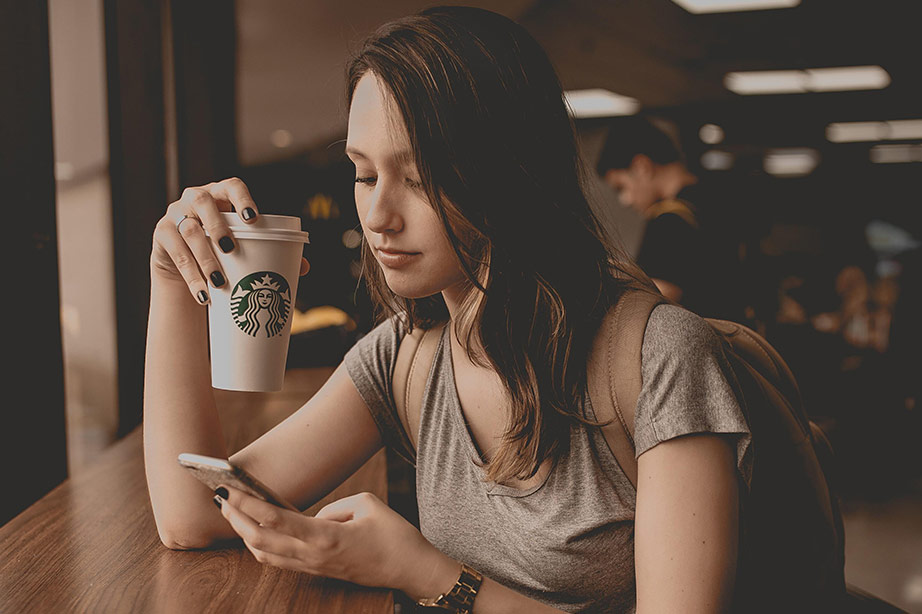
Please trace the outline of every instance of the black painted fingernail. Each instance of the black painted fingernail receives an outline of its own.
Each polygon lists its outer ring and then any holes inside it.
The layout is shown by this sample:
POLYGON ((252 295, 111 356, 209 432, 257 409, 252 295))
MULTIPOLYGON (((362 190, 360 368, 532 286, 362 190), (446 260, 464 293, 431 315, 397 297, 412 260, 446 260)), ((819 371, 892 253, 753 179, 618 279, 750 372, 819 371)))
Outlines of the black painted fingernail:
POLYGON ((202 305, 206 304, 208 300, 208 296, 206 292, 204 290, 200 290, 197 294, 196 296, 198 300, 202 305))
POLYGON ((227 490, 227 489, 223 487, 220 487, 215 490, 215 494, 219 497, 227 501, 229 494, 227 490))
POLYGON ((255 211, 251 207, 247 207, 242 211, 242 216, 245 221, 249 221, 249 220, 254 218, 256 215, 255 211))
POLYGON ((213 498, 213 502, 219 510, 222 509, 222 500, 218 496, 214 496, 213 498))
POLYGON ((225 281, 223 274, 219 271, 215 271, 209 276, 214 286, 217 287, 224 285, 225 281))
POLYGON ((220 247, 224 253, 228 253, 234 249, 234 244, 233 240, 229 237, 226 236, 221 238, 218 242, 220 247))

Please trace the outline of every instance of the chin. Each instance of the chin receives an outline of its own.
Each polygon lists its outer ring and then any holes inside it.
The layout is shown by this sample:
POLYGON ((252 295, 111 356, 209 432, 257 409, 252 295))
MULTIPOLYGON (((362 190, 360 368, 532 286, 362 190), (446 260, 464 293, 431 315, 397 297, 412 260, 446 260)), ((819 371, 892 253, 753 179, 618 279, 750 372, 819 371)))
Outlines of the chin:
POLYGON ((396 275, 385 273, 385 279, 389 289, 396 295, 406 299, 420 299, 428 297, 441 292, 442 287, 433 287, 433 284, 421 283, 421 280, 412 276, 396 275))

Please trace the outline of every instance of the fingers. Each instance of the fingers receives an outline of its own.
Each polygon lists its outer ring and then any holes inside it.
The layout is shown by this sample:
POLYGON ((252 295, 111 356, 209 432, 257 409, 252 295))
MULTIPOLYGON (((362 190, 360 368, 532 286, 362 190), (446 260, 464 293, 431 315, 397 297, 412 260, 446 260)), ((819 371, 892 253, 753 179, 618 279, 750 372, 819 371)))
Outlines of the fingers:
POLYGON ((333 549, 338 541, 336 530, 340 528, 338 524, 328 519, 312 518, 268 503, 232 487, 221 485, 228 493, 227 501, 263 528, 291 536, 315 549, 333 549))
POLYGON ((309 271, 311 267, 309 262, 306 258, 302 258, 300 267, 300 271, 299 275, 302 276, 306 275, 309 271))
POLYGON ((355 516, 355 511, 353 506, 345 499, 341 499, 333 502, 325 506, 316 514, 316 518, 338 522, 347 522, 353 520, 355 516))
MULTIPOLYGON (((227 281, 216 256, 218 248, 225 253, 231 252, 236 246, 232 233, 221 213, 234 210, 244 222, 251 223, 256 220, 259 212, 244 182, 236 177, 203 186, 187 188, 180 199, 169 206, 166 215, 158 223, 154 239, 156 249, 152 255, 152 265, 161 273, 175 278, 177 270, 195 299, 203 305, 209 302, 208 281, 215 287, 222 287, 227 281)), ((304 275, 310 270, 310 264, 302 258, 300 274, 304 275)))
POLYGON ((220 486, 227 490, 228 495, 227 499, 232 505, 264 527, 282 531, 291 534, 295 533, 291 527, 304 518, 302 514, 285 509, 252 496, 232 487, 220 486))
POLYGON ((330 503, 323 508, 316 514, 316 518, 340 522, 346 522, 354 519, 358 517, 366 516, 375 506, 383 503, 375 495, 366 492, 349 496, 330 503))
MULTIPOLYGON (((155 235, 155 240, 169 255, 174 265, 189 289, 193 297, 202 305, 207 304, 209 300, 208 288, 195 257, 186 242, 175 227, 175 223, 169 217, 165 217, 158 223, 155 235)), ((180 226, 199 226, 195 220, 187 220, 180 226)))
POLYGON ((206 235, 198 219, 188 218, 182 220, 176 226, 178 232, 193 255, 199 268, 211 282, 214 287, 222 287, 226 281, 209 239, 206 235))
POLYGON ((298 539, 262 525, 250 516, 244 513, 230 502, 216 495, 215 502, 220 505, 221 513, 235 531, 244 541, 246 545, 260 561, 274 564, 267 560, 262 560, 270 555, 287 559, 297 560, 299 545, 298 539))
MULTIPOLYGON (((220 249, 225 253, 232 251, 235 246, 231 232, 221 215, 221 210, 229 210, 230 204, 217 198, 209 190, 209 186, 202 187, 188 188, 184 191, 180 202, 187 204, 181 208, 187 212, 190 207, 192 213, 197 217, 201 228, 205 230, 210 238, 214 247, 220 249)), ((179 228, 181 233, 187 224, 183 223, 179 228)), ((193 252, 198 256, 198 252, 193 248, 193 252)), ((214 249, 209 245, 209 250, 214 249)))
POLYGON ((279 567, 321 575, 339 577, 344 573, 340 566, 331 560, 339 551, 340 541, 335 533, 339 525, 325 521, 320 521, 272 505, 230 487, 221 486, 216 492, 224 488, 229 496, 225 499, 217 495, 214 499, 222 514, 258 561, 279 567))
POLYGON ((208 186, 209 191, 215 198, 220 199, 230 204, 238 214, 244 222, 253 222, 257 218, 259 211, 248 189, 243 181, 237 178, 230 178, 208 186))
MULTIPOLYGON (((331 520, 334 522, 348 522, 354 518, 355 518, 355 510, 343 505, 335 506, 331 503, 318 512, 316 517, 325 520, 331 520)), ((339 501, 334 502, 339 504, 339 501)))

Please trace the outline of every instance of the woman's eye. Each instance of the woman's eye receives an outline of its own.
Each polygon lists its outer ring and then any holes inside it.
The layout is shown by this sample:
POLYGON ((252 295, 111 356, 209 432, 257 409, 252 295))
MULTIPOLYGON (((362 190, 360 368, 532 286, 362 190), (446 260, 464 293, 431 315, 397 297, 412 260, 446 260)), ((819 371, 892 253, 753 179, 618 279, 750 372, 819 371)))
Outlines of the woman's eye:
POLYGON ((355 182, 356 184, 373 185, 376 181, 377 177, 369 176, 367 177, 356 177, 355 182))

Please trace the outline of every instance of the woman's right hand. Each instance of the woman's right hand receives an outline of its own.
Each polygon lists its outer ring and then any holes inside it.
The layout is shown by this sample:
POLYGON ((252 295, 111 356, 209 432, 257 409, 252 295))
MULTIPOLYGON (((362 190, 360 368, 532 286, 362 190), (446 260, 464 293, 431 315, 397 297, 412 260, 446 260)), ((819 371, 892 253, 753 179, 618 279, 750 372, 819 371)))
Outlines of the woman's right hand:
MULTIPOLYGON (((201 186, 185 188, 179 200, 170 204, 164 217, 160 219, 155 228, 151 258, 151 274, 162 279, 184 282, 195 299, 202 304, 207 304, 209 299, 208 279, 214 287, 222 287, 226 280, 215 253, 215 248, 229 254, 236 246, 232 234, 219 212, 235 211, 245 223, 254 223, 259 213, 258 209, 243 181, 237 178, 230 178, 222 181, 201 186)), ((307 260, 302 258, 300 275, 305 275, 310 268, 307 260)))
POLYGON ((258 210, 244 182, 234 177, 215 183, 185 189, 180 199, 170 204, 155 228, 151 258, 151 274, 163 279, 184 281, 193 297, 201 304, 207 304, 209 295, 207 279, 215 287, 223 286, 226 280, 214 250, 230 253, 236 246, 232 234, 220 213, 234 210, 246 224, 257 220, 258 210))

